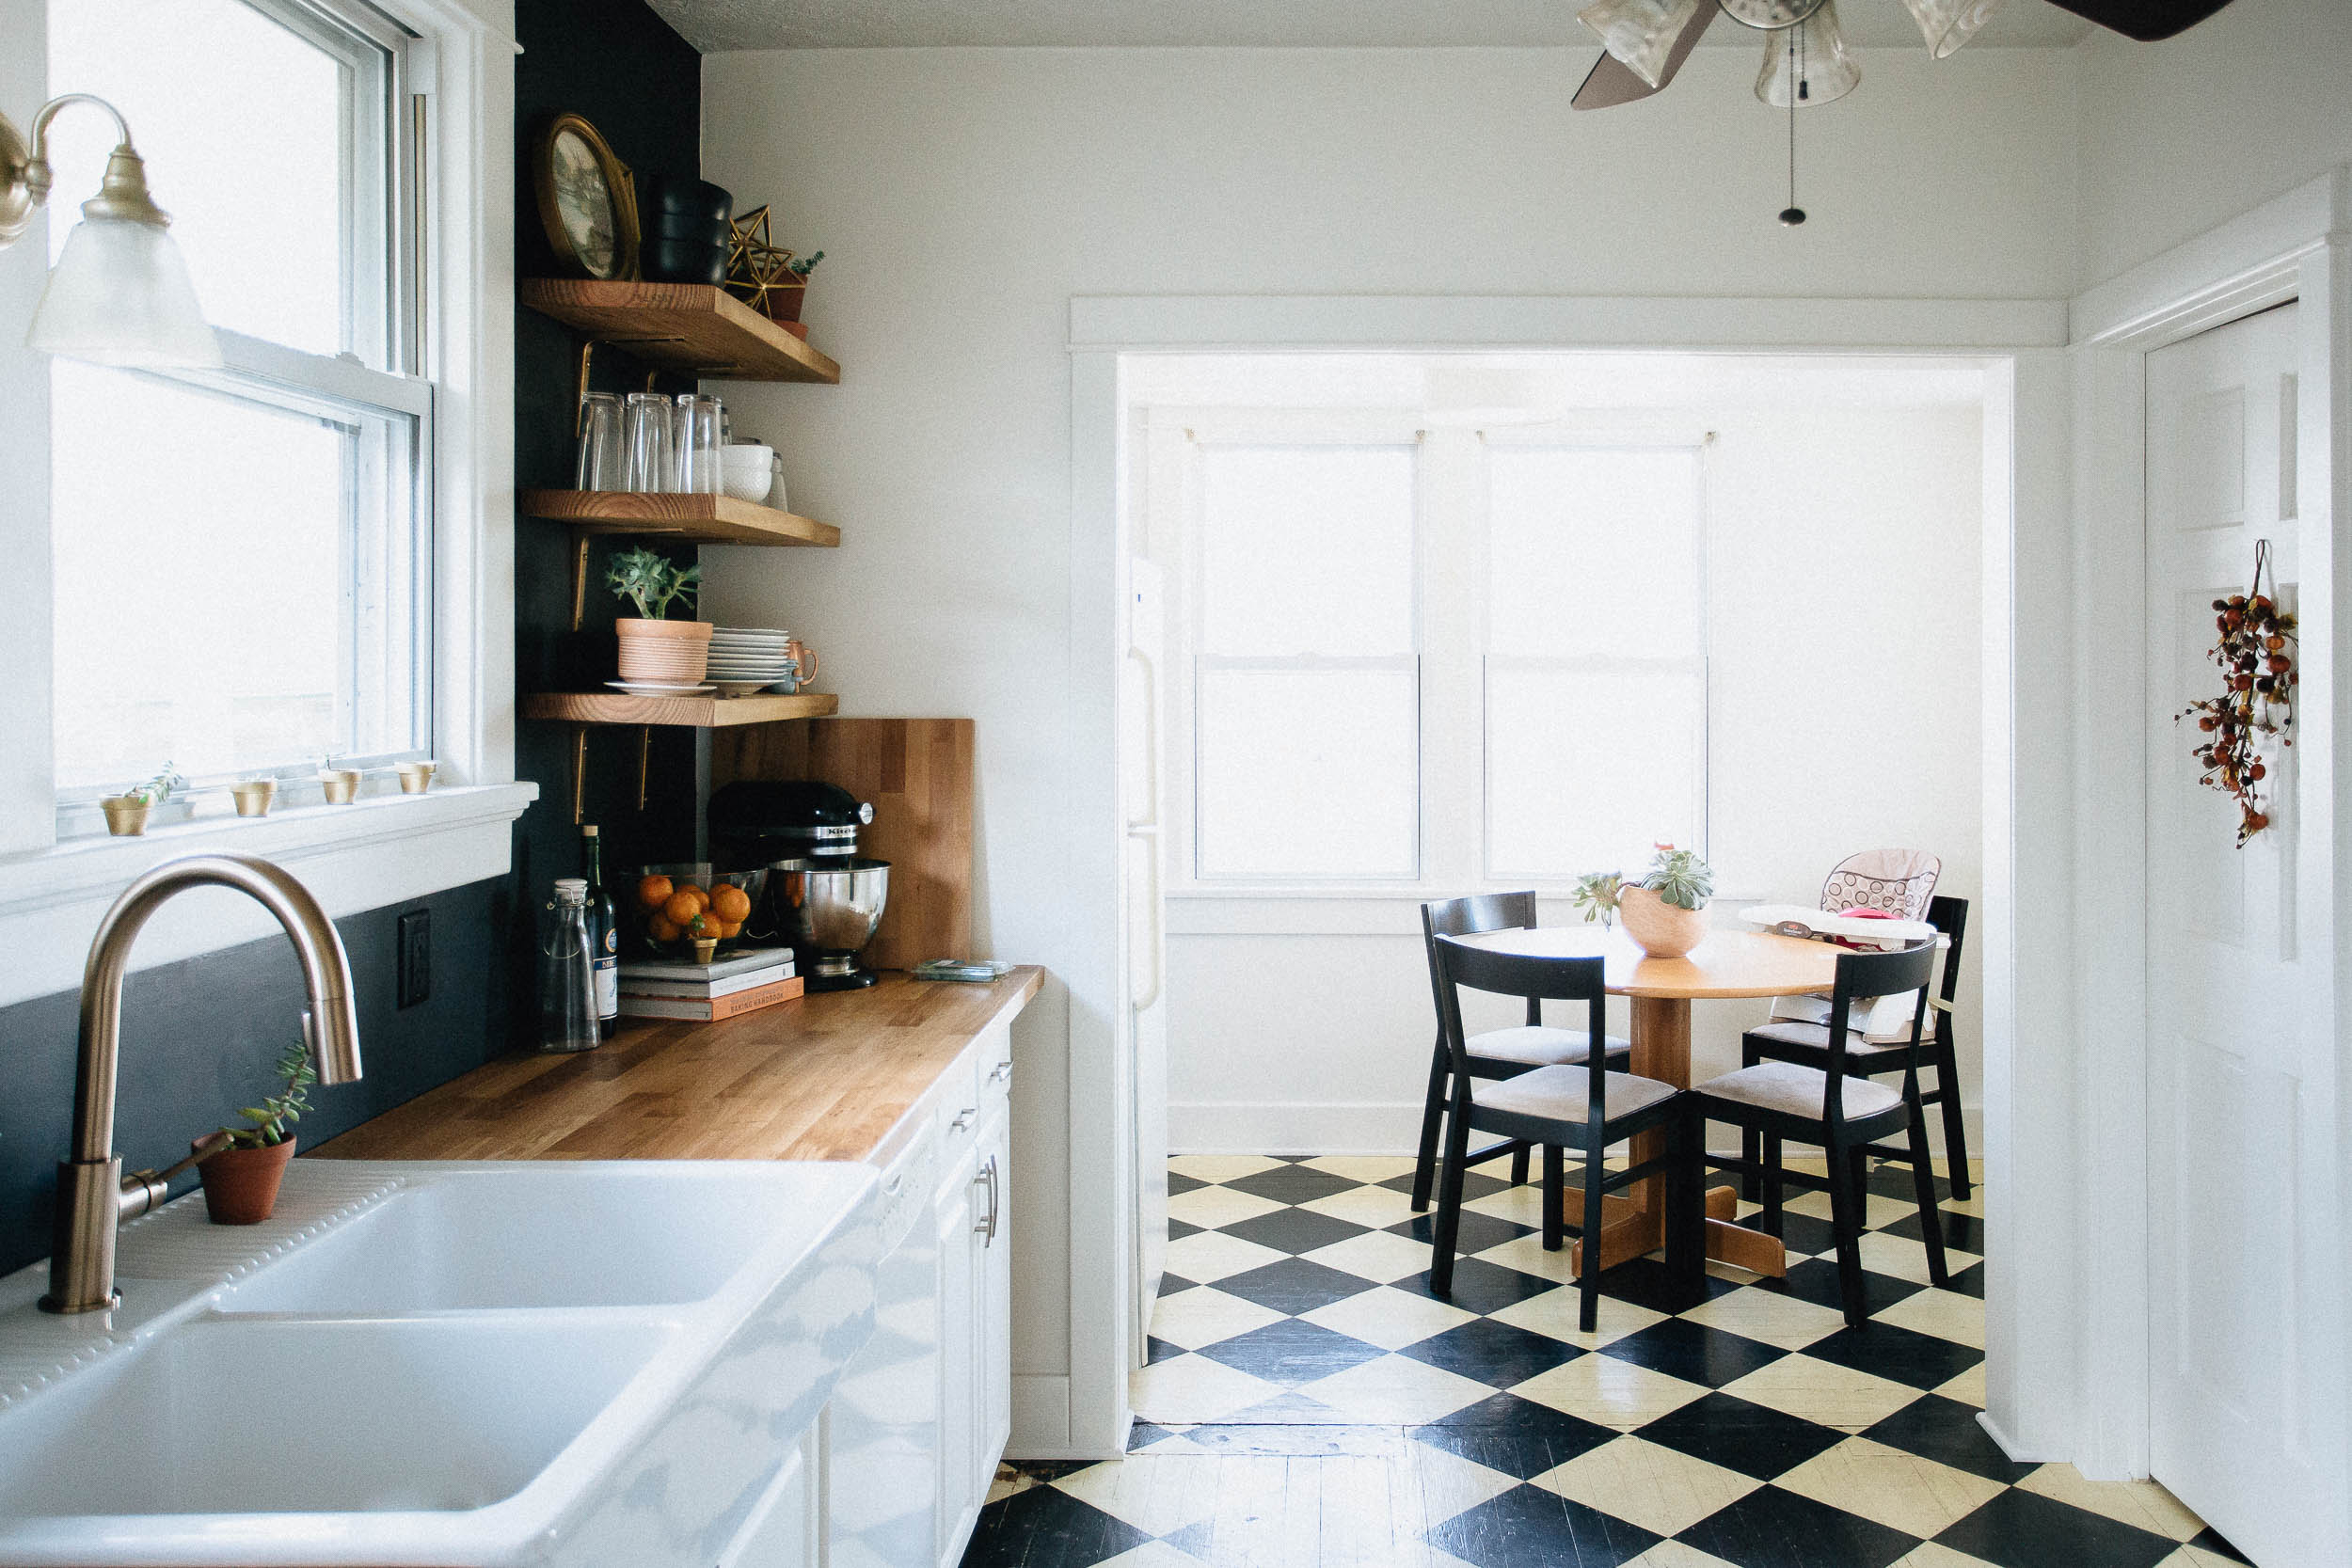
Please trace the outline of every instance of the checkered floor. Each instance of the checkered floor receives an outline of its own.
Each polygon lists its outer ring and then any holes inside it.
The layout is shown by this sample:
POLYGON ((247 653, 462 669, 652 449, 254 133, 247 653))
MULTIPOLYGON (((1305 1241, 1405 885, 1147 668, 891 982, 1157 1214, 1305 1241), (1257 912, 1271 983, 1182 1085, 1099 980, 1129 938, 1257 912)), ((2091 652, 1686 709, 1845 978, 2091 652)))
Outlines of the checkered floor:
POLYGON ((1453 1301, 1427 1292, 1427 1218, 1409 1213, 1409 1160, 1198 1156, 1171 1161, 1170 1242, 1128 1458, 1108 1464, 1006 1466, 964 1559, 965 1568, 2222 1568, 2244 1560, 2157 1485, 2090 1482, 2069 1466, 2010 1464, 1974 1419, 1983 1402, 1981 1212, 1979 1200, 1943 1205, 1952 1289, 1931 1290, 1908 1171, 1894 1165, 1873 1172, 1864 1256, 1874 1321, 1858 1331, 1842 1323, 1825 1196, 1792 1198, 1786 1230, 1792 1264, 1785 1281, 1722 1269, 1702 1307, 1662 1313, 1662 1264, 1638 1259, 1606 1275, 1599 1330, 1580 1335, 1565 1254, 1541 1250, 1535 1191, 1472 1173, 1453 1301))

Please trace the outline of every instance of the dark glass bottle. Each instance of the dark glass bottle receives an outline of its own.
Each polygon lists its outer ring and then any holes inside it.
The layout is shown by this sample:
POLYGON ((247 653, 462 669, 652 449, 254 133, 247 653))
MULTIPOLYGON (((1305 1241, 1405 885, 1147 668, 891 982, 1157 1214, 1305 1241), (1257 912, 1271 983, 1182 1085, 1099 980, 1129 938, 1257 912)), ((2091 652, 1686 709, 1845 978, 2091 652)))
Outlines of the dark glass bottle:
POLYGON ((615 903, 605 884, 601 868, 601 843, 598 828, 593 824, 582 825, 583 871, 587 886, 587 907, 594 958, 596 1006, 601 1037, 611 1039, 618 1027, 618 955, 620 941, 615 903))

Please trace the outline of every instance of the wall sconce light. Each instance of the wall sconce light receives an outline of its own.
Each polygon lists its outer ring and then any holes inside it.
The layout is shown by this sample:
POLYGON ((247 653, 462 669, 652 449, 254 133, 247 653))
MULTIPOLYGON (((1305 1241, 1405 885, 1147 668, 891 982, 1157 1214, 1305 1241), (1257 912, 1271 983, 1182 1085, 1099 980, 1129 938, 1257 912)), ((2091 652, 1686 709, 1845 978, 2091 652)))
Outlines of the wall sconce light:
POLYGON ((32 121, 30 144, 0 115, 0 248, 14 243, 29 230, 35 209, 46 203, 54 178, 46 156, 49 123, 63 107, 86 103, 112 116, 119 133, 97 195, 81 206, 83 220, 72 229, 51 273, 25 341, 35 351, 121 367, 209 369, 223 363, 217 340, 202 314, 184 259, 167 231, 169 219, 150 198, 142 163, 120 113, 101 99, 79 93, 59 96, 41 107, 32 121))

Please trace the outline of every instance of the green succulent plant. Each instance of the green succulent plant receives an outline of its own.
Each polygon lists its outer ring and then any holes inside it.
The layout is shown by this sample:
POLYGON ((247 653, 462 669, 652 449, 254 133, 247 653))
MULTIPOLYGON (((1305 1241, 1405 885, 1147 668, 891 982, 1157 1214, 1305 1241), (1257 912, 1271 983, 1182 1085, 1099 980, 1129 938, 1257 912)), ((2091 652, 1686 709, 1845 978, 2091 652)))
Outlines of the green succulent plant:
POLYGON ((1713 893, 1712 869, 1693 851, 1677 849, 1663 845, 1638 885, 1658 894, 1662 902, 1693 911, 1704 908, 1713 893))
POLYGON ((614 556, 607 571, 607 583, 613 594, 633 604, 641 617, 651 620, 664 619, 671 602, 683 599, 685 608, 691 610, 699 589, 699 564, 681 568, 658 551, 642 547, 614 556))
POLYGON ((187 780, 167 761, 162 770, 151 778, 122 792, 121 799, 151 807, 163 803, 177 789, 184 785, 187 780))
POLYGON ((276 1066, 285 1086, 282 1092, 265 1099, 260 1105, 242 1108, 237 1114, 246 1119, 246 1126, 221 1128, 230 1136, 230 1148, 253 1149, 284 1143, 291 1134, 290 1128, 309 1106, 307 1091, 318 1079, 305 1044, 291 1044, 276 1066))
POLYGON ((1584 911, 1584 920, 1589 923, 1597 919, 1607 928, 1613 926, 1617 909, 1617 895, 1625 883, 1617 872, 1593 872, 1580 875, 1570 897, 1573 904, 1584 911))

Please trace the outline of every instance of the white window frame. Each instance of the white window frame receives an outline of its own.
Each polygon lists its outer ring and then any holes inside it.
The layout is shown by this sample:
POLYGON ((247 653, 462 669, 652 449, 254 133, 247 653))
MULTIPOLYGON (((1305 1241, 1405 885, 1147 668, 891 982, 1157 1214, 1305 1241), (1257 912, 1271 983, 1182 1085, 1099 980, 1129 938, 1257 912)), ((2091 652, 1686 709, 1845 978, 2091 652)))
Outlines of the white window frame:
MULTIPOLYGON (((1496 447, 1692 450, 1699 461, 1698 582, 1700 616, 1698 656, 1661 662, 1700 677, 1699 851, 1705 852, 1708 787, 1706 736, 1708 455, 1711 436, 1698 416, 1673 412, 1605 413, 1509 428, 1442 422, 1422 410, 1189 407, 1160 405, 1139 410, 1142 540, 1167 576, 1169 665, 1194 671, 1205 660, 1222 666, 1308 668, 1398 664, 1401 660, 1241 659, 1203 655, 1199 645, 1203 451, 1216 445, 1418 446, 1415 477, 1417 720, 1420 748, 1417 870, 1412 877, 1201 877, 1198 843, 1200 731, 1196 675, 1169 681, 1167 702, 1168 897, 1205 907, 1231 900, 1234 928, 1287 929, 1278 910, 1343 929, 1380 927, 1371 908, 1478 891, 1534 888, 1549 899, 1566 896, 1574 876, 1494 871, 1487 825, 1489 791, 1486 674, 1496 657, 1487 653, 1488 451, 1496 447)), ((1506 661, 1534 667, 1634 667, 1662 663, 1647 659, 1522 658, 1506 661)))
MULTIPOLYGON (((513 642, 513 60, 517 50, 511 0, 374 0, 374 8, 407 33, 405 91, 389 132, 418 137, 418 180, 399 202, 417 221, 393 243, 412 247, 419 280, 411 330, 387 351, 431 384, 431 730, 438 773, 430 794, 401 796, 387 769, 368 777, 358 803, 339 808, 294 801, 257 820, 205 813, 136 837, 58 840, 51 737, 53 686, 47 358, 23 348, 23 335, 46 278, 48 245, 40 222, 0 258, 0 538, 24 580, 42 584, 0 628, 0 1005, 73 988, 97 920, 126 881, 158 861, 198 851, 255 853, 287 865, 339 917, 507 873, 513 820, 538 794, 535 784, 515 782, 513 642)), ((140 968, 249 941, 275 928, 251 901, 226 895, 175 900, 150 924, 134 955, 140 968)), ((0 107, 22 126, 48 95, 45 5, 0 8, 0 107)), ((224 353, 248 368, 267 363, 273 346, 224 334, 224 353)), ((86 193, 56 191, 44 221, 69 222, 86 193)))

